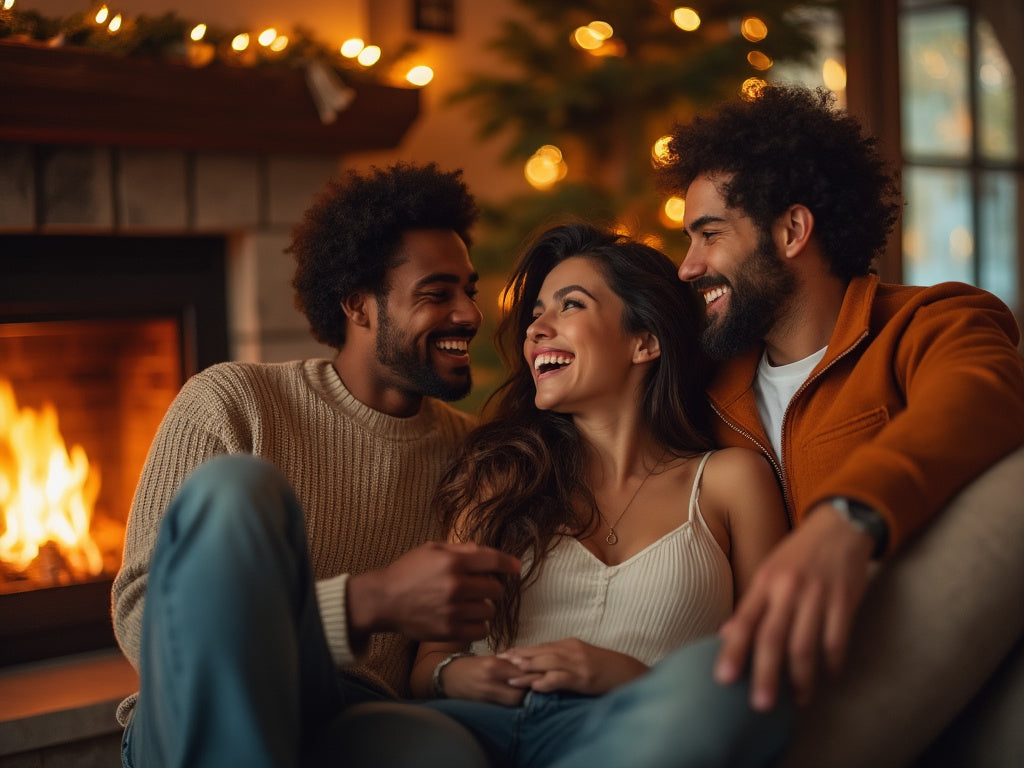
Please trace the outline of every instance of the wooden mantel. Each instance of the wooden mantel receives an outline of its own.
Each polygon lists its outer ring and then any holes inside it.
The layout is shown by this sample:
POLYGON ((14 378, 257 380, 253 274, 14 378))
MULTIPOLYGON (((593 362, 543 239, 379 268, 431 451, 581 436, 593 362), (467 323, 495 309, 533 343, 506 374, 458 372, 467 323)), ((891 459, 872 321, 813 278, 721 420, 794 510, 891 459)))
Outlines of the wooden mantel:
POLYGON ((180 63, 138 57, 122 58, 89 50, 0 42, 0 141, 52 144, 83 144, 240 151, 345 153, 395 147, 419 114, 420 90, 352 82, 356 99, 328 125, 321 122, 301 68, 248 68, 214 64, 199 69, 180 63))

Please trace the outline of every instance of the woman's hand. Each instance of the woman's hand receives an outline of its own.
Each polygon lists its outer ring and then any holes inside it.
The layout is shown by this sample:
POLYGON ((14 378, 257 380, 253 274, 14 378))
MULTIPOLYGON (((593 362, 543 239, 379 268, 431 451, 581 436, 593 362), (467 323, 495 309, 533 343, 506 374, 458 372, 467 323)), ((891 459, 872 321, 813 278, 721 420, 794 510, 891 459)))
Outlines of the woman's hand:
POLYGON ((446 696, 450 698, 459 698, 496 703, 507 706, 515 706, 521 703, 527 687, 510 685, 510 678, 524 679, 523 672, 515 665, 509 661, 495 656, 467 656, 452 660, 441 672, 441 680, 446 696))
POLYGON ((617 652, 591 645, 575 638, 566 639, 534 646, 512 648, 496 657, 513 665, 520 673, 509 678, 508 684, 543 692, 565 690, 587 695, 598 695, 629 682, 648 671, 648 667, 637 659, 617 652))

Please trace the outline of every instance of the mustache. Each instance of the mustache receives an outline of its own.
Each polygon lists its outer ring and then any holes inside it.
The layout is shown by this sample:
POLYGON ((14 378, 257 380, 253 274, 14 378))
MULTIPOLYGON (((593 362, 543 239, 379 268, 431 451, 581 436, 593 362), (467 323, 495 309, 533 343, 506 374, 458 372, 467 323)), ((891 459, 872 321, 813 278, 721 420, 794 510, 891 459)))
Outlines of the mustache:
POLYGON ((700 293, 717 287, 730 287, 729 281, 721 276, 709 276, 705 275, 690 282, 691 286, 700 293))
POLYGON ((427 337, 431 341, 442 338, 457 338, 464 339, 468 341, 475 338, 476 330, 463 327, 454 327, 447 330, 433 332, 427 337))

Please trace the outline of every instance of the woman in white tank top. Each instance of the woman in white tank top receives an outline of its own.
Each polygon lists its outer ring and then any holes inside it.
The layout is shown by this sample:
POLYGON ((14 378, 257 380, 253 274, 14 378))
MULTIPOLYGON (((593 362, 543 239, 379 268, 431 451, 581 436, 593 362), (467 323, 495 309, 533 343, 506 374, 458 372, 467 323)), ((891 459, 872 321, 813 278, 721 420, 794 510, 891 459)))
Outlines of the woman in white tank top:
POLYGON ((523 254, 506 289, 512 305, 498 333, 511 374, 489 403, 490 420, 468 437, 465 449, 437 492, 437 507, 453 539, 490 545, 524 558, 522 577, 508 582, 488 639, 475 644, 422 643, 411 677, 414 693, 469 727, 497 765, 666 765, 761 764, 780 750, 788 729, 788 710, 779 708, 762 738, 750 738, 750 721, 761 719, 746 707, 744 693, 710 683, 713 643, 686 644, 715 634, 748 582, 758 561, 786 531, 785 515, 775 477, 762 456, 742 449, 712 450, 704 390, 710 367, 699 347, 700 305, 690 286, 678 281, 672 261, 652 248, 581 223, 550 228, 523 254), (694 712, 714 712, 712 725, 702 725, 694 712), (745 732, 742 760, 734 743, 745 732))

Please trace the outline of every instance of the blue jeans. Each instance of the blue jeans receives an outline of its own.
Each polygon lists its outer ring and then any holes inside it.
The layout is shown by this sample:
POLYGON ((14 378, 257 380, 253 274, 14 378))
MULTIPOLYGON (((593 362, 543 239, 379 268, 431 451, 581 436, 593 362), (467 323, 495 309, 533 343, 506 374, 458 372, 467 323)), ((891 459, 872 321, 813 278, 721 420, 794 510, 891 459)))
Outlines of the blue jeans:
POLYGON ((437 765, 482 766, 486 761, 466 731, 445 718, 391 700, 388 696, 336 671, 319 618, 302 511, 284 477, 272 465, 249 455, 221 456, 197 468, 183 485, 165 513, 151 560, 143 617, 139 699, 122 741, 124 768, 231 766, 278 768, 303 765, 424 765, 423 754, 438 756, 437 765))
POLYGON ((795 711, 787 695, 770 713, 757 713, 749 709, 747 680, 727 687, 715 683, 710 673, 720 642, 712 636, 679 649, 635 681, 596 698, 567 693, 542 694, 530 691, 518 708, 449 698, 421 703, 465 725, 477 737, 495 766, 550 766, 554 768, 592 768, 626 766, 633 768, 709 768, 713 766, 748 767, 769 765, 781 754, 792 732, 795 711))

